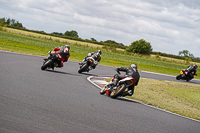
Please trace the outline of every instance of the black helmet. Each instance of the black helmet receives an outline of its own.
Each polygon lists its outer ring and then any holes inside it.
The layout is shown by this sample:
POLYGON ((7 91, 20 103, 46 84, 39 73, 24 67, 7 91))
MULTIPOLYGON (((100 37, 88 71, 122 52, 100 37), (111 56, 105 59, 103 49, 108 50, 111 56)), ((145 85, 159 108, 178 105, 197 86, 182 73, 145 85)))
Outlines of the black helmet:
POLYGON ((70 51, 70 46, 69 45, 65 45, 65 49, 67 47, 70 51))
POLYGON ((98 52, 101 56, 102 52, 101 50, 97 50, 97 54, 98 52))
POLYGON ((194 64, 194 68, 197 69, 198 67, 198 65, 194 64))
POLYGON ((137 70, 137 65, 135 64, 131 64, 130 67, 137 70))

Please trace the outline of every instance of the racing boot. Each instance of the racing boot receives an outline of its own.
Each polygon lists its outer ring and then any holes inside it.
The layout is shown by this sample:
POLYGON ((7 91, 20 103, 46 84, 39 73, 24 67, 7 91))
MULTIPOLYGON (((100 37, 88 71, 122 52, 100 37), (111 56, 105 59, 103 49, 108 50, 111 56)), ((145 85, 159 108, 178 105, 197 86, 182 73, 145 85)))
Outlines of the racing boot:
POLYGON ((131 90, 127 90, 129 91, 125 91, 122 96, 124 97, 125 96, 132 96, 133 95, 133 91, 131 90))

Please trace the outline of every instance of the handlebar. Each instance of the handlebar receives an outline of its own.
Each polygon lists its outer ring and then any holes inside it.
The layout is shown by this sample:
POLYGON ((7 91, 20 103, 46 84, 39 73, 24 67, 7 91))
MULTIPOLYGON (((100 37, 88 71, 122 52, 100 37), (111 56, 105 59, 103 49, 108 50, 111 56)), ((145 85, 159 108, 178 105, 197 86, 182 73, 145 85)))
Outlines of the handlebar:
POLYGON ((117 71, 118 74, 121 74, 120 71, 119 72, 116 68, 115 71, 117 71))

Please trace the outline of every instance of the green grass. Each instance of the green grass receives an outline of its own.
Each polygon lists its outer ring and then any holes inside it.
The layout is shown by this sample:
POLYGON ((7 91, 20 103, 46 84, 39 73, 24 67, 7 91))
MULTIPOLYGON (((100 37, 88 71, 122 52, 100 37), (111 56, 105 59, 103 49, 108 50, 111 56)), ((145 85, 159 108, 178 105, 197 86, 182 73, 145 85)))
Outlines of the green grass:
MULTIPOLYGON (((159 108, 178 114, 195 119, 200 120, 200 85, 194 84, 176 82, 160 80, 148 79, 140 79, 138 86, 135 87, 134 95, 130 96, 125 96, 136 101, 150 105, 159 108)), ((112 77, 105 80, 109 83, 112 78, 112 77)))
MULTIPOLYGON (((148 71, 166 74, 171 75, 178 75, 180 70, 184 68, 187 68, 187 65, 183 64, 167 62, 168 61, 162 61, 149 58, 146 56, 142 56, 138 55, 134 56, 132 55, 120 54, 116 52, 109 52, 102 49, 101 50, 103 51, 101 63, 99 64, 104 65, 117 67, 122 66, 122 67, 129 66, 131 65, 129 64, 135 63, 138 65, 138 69, 141 71, 148 71)), ((17 34, 16 34, 0 31, 0 48, 1 50, 12 51, 22 53, 37 55, 46 56, 48 52, 49 51, 54 49, 56 47, 63 46, 67 43, 64 43, 47 39, 44 39, 17 34)), ((71 47, 70 52, 71 56, 70 56, 69 60, 78 61, 82 61, 82 59, 88 54, 86 53, 92 52, 97 50, 97 48, 90 47, 73 44, 69 44, 71 47)), ((198 73, 196 74, 200 75, 199 71, 200 71, 199 67, 198 69, 198 73)), ((200 79, 200 77, 194 77, 199 79, 200 79)))
POLYGON ((140 79, 138 86, 135 87, 135 92, 133 96, 127 98, 135 99, 140 101, 146 104, 150 105, 179 114, 188 117, 200 120, 200 85, 186 83, 172 82, 159 80, 147 79, 140 79))
POLYGON ((27 31, 16 29, 6 27, 5 29, 4 27, 5 30, 9 32, 23 35, 35 37, 45 39, 50 39, 54 41, 66 42, 72 44, 87 45, 94 47, 98 47, 102 48, 102 45, 94 44, 95 43, 83 42, 75 40, 73 40, 62 38, 52 36, 40 34, 27 31))

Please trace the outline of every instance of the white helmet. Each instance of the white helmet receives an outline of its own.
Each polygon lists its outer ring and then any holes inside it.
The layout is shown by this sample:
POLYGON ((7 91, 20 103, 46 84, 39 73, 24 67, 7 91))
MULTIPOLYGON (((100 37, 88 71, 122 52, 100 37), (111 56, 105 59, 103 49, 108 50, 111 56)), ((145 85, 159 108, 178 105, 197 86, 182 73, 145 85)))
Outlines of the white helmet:
POLYGON ((137 70, 137 65, 135 64, 131 64, 130 67, 137 70))

